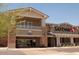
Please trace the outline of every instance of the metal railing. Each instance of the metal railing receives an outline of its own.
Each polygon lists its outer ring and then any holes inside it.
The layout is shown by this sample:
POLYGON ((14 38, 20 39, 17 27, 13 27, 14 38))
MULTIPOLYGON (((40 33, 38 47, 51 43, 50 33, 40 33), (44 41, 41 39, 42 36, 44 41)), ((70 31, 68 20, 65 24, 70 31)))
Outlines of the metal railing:
POLYGON ((15 28, 22 29, 41 29, 41 26, 25 26, 19 27, 19 26, 15 28))

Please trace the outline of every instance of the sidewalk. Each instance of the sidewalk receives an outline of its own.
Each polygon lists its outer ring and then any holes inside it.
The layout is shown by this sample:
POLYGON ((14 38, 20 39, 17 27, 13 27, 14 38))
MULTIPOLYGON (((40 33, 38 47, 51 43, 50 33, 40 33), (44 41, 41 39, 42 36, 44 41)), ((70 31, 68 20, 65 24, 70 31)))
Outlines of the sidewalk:
POLYGON ((79 47, 52 47, 50 48, 0 48, 0 55, 79 55, 79 47))

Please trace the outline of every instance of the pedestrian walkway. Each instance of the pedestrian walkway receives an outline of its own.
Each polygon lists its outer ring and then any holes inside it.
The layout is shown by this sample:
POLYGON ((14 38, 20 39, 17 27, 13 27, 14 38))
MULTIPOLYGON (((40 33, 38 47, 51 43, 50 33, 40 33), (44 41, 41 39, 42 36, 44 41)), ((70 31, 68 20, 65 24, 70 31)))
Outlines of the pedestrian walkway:
POLYGON ((49 48, 51 47, 47 48, 0 48, 0 55, 79 55, 79 47, 78 46, 76 47, 53 47, 49 48))

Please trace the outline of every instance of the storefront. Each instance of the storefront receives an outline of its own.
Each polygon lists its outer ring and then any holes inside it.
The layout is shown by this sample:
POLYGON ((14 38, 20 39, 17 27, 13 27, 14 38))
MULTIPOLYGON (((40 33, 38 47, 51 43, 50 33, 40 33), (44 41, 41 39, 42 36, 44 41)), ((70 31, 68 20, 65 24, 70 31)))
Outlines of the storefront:
POLYGON ((74 38, 74 42, 75 46, 79 46, 79 38, 74 38))
POLYGON ((33 48, 38 47, 40 46, 40 38, 34 37, 16 37, 16 48, 32 48, 35 47, 33 48))
POLYGON ((71 44, 70 38, 60 38, 61 47, 62 46, 70 46, 71 44))
POLYGON ((56 42, 56 38, 54 37, 48 37, 48 47, 56 47, 57 46, 56 42))

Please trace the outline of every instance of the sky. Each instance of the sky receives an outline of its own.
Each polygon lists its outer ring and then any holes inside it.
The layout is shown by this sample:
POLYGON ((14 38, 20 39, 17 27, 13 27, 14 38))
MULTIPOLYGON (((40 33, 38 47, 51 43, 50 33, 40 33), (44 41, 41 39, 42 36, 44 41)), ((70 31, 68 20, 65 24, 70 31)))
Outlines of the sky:
POLYGON ((56 23, 57 24, 62 23, 66 22, 64 23, 69 23, 73 25, 78 25, 79 27, 79 4, 77 3, 69 3, 71 4, 65 3, 48 3, 50 4, 44 3, 11 3, 9 4, 8 4, 3 8, 0 10, 9 10, 13 9, 22 8, 32 7, 48 15, 49 17, 46 21, 46 23, 56 23))

